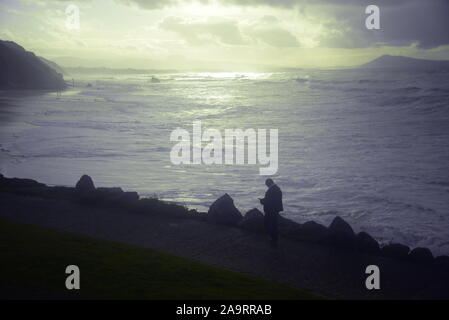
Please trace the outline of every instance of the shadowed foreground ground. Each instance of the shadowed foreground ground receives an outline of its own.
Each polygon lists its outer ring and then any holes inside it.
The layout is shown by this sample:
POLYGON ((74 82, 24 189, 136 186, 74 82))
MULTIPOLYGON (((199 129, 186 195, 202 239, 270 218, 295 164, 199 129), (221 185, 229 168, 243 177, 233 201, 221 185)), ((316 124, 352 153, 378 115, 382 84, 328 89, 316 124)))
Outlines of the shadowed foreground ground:
POLYGON ((157 299, 218 299, 315 299, 313 295, 297 289, 253 276, 209 266, 184 258, 151 249, 57 231, 47 228, 25 224, 20 224, 0 219, 0 245, 3 262, 0 268, 0 299, 157 299), (81 270, 81 290, 66 290, 64 285, 67 276, 64 272, 66 267, 75 263, 81 270))
POLYGON ((449 276, 447 272, 424 265, 381 257, 360 254, 331 247, 281 239, 279 248, 271 248, 267 236, 246 232, 241 229, 212 224, 202 221, 133 213, 118 209, 110 209, 86 206, 62 200, 48 199, 5 193, 0 193, 0 218, 54 228, 58 230, 76 233, 161 250, 211 265, 252 274, 299 288, 308 289, 317 294, 333 298, 356 299, 401 299, 424 298, 448 298, 449 276), (368 291, 365 287, 365 267, 371 264, 378 265, 381 271, 381 290, 368 291))

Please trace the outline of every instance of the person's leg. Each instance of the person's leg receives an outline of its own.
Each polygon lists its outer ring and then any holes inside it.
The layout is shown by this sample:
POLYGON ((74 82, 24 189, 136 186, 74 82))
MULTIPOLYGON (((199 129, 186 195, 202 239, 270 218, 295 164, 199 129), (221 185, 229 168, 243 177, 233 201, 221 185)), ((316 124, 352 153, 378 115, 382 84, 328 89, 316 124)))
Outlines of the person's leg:
POLYGON ((268 234, 270 234, 270 229, 271 231, 270 227, 271 223, 270 222, 270 217, 268 212, 265 212, 264 219, 264 224, 265 232, 268 234))
POLYGON ((273 241, 276 242, 278 241, 278 214, 277 212, 273 212, 272 215, 272 225, 271 236, 273 241))
POLYGON ((266 212, 265 213, 264 221, 265 223, 265 229, 267 234, 273 239, 273 213, 268 211, 266 212))

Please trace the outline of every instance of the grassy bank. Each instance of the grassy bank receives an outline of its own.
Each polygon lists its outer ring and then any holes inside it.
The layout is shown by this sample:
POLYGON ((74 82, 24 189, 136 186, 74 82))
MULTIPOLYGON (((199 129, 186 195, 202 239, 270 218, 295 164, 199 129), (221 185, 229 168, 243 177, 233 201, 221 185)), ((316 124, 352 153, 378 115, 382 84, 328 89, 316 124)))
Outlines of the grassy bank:
POLYGON ((317 297, 307 292, 299 290, 280 284, 249 275, 208 266, 194 261, 158 251, 111 241, 101 240, 83 236, 55 231, 47 228, 10 222, 0 219, 0 250, 2 258, 0 269, 0 297, 41 298, 160 299, 312 299, 317 297), (81 289, 69 291, 65 287, 65 267, 72 264, 77 265, 81 273, 81 289))

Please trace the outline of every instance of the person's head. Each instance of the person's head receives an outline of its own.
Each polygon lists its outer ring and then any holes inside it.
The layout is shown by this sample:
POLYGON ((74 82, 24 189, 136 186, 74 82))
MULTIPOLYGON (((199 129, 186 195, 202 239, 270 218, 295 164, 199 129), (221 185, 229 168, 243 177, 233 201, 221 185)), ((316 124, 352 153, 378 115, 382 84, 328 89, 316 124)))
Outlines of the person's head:
POLYGON ((265 184, 268 188, 269 187, 273 185, 274 183, 274 182, 271 178, 267 178, 269 179, 266 179, 265 184))

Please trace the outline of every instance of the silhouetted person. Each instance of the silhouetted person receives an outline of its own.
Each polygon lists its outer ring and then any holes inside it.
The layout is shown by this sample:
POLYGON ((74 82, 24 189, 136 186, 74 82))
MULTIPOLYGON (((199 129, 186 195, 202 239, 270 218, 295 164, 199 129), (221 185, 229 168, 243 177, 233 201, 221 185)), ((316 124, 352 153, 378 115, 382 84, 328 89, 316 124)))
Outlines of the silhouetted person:
POLYGON ((270 234, 271 238, 273 244, 277 244, 278 238, 278 222, 279 212, 283 211, 282 192, 280 188, 270 178, 265 181, 265 183, 268 188, 263 199, 259 199, 263 207, 265 215, 265 227, 266 231, 270 234))

